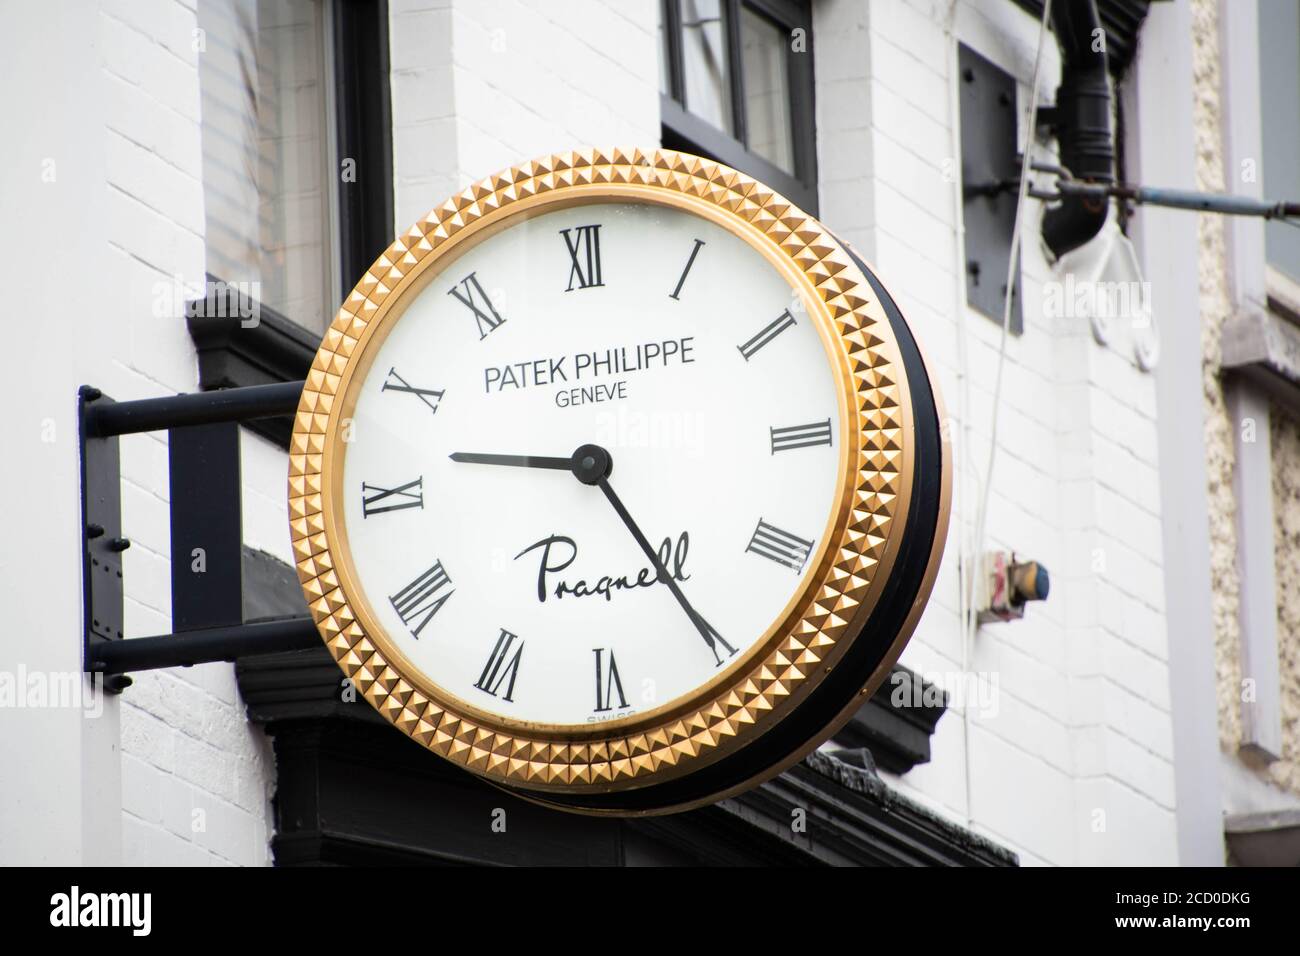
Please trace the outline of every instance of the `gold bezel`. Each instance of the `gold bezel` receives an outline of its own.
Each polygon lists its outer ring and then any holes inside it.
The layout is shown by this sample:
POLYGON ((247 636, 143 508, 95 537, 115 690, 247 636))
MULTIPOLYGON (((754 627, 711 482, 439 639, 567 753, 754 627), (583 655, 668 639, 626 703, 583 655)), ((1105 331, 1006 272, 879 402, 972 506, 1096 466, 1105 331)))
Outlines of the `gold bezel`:
POLYGON ((554 155, 519 165, 475 184, 436 208, 393 243, 360 280, 327 331, 304 388, 290 446, 289 503, 291 535, 297 569, 314 619, 332 656, 370 703, 395 726, 433 751, 499 783, 548 791, 604 791, 648 785, 698 769, 754 740, 797 706, 833 667, 875 604, 900 546, 911 492, 911 412, 900 358, 889 322, 860 269, 819 224, 758 182, 720 164, 671 151, 587 151, 554 155), (406 661, 371 615, 353 574, 337 505, 340 426, 350 405, 350 382, 382 338, 380 331, 450 258, 515 219, 577 203, 634 199, 666 203, 707 215, 761 251, 799 292, 831 353, 841 387, 842 467, 835 508, 818 558, 783 616, 747 656, 684 699, 618 722, 575 731, 498 719, 448 694, 406 661))

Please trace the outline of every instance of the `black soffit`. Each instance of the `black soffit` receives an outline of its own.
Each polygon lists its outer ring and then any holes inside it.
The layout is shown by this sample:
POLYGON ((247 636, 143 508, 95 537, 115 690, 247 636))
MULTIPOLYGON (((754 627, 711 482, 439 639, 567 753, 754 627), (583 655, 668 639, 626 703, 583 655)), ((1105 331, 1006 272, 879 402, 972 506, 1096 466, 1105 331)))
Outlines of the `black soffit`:
MULTIPOLYGON (((1136 55, 1139 32, 1148 12, 1152 0, 1098 0, 1097 6, 1102 25, 1106 32, 1107 50, 1111 72, 1117 78, 1123 75, 1136 55)), ((1043 8, 1042 0, 1012 0, 1016 5, 1033 15, 1035 19, 1041 19, 1043 8)), ((1080 2, 1084 0, 1055 0, 1054 4, 1080 2)))

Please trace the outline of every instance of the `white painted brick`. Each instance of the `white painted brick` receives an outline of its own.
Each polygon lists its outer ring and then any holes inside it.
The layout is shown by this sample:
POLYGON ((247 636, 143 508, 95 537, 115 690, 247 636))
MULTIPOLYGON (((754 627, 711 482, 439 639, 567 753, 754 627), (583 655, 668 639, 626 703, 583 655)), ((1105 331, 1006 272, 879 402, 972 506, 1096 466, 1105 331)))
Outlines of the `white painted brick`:
POLYGON ((1080 781, 1076 786, 1076 809, 1073 820, 1079 865, 1126 865, 1147 866, 1174 861, 1177 857, 1174 815, 1121 782, 1105 778, 1080 781), (1098 820, 1104 825, 1104 829, 1095 829, 1098 820))
POLYGON ((162 823, 161 800, 163 774, 156 768, 129 754, 124 754, 122 760, 122 809, 145 823, 158 824, 162 823))
POLYGON ((1097 433, 1094 437, 1094 450, 1097 480, 1102 484, 1126 496, 1152 514, 1159 514, 1159 496, 1158 475, 1152 467, 1141 461, 1104 435, 1097 433))
POLYGON ((1160 660, 1168 660, 1169 637, 1164 616, 1153 608, 1145 601, 1116 593, 1116 600, 1123 602, 1123 623, 1119 632, 1130 643, 1160 660))
POLYGON ((167 672, 179 681, 190 686, 196 692, 206 694, 222 705, 242 709, 242 704, 239 700, 233 665, 214 664, 208 666, 174 669, 167 672))
MULTIPOLYGON (((399 149, 396 138, 397 130, 422 125, 433 121, 454 119, 455 97, 451 82, 451 71, 449 66, 445 68, 406 71, 392 74, 391 79, 392 112, 394 117, 394 169, 417 168, 429 162, 429 158, 407 149, 399 149)), ((449 134, 454 144, 455 126, 452 122, 449 134)))
MULTIPOLYGON (((874 152, 870 154, 871 169, 880 180, 888 184, 924 210, 931 216, 951 229, 955 223, 954 210, 954 177, 960 178, 960 159, 952 156, 951 148, 939 159, 929 159, 918 156, 889 137, 875 136, 874 141, 874 152)), ((950 268, 955 241, 950 234, 944 254, 945 265, 950 268)))
POLYGON ((1096 492, 1096 511, 1098 526, 1102 531, 1123 542, 1143 558, 1155 565, 1162 561, 1161 527, 1159 519, 1136 505, 1132 500, 1105 486, 1098 486, 1096 492))
POLYGON ((106 73, 104 87, 105 124, 107 128, 148 150, 181 172, 200 180, 202 175, 201 140, 191 119, 166 106, 149 92, 110 73, 106 73))
MULTIPOLYGON (((835 80, 817 88, 817 108, 819 117, 830 119, 836 129, 851 129, 864 128, 872 125, 873 112, 870 86, 861 79, 835 80)), ((827 143, 825 148, 834 148, 834 143, 827 143)))
POLYGON ((1162 606, 1162 598, 1158 590, 1151 589, 1153 584, 1159 586, 1163 580, 1159 565, 1144 558, 1128 546, 1123 539, 1112 537, 1103 543, 1106 565, 1105 578, 1126 594, 1155 606, 1162 606))
MULTIPOLYGON (((163 615, 169 620, 171 612, 170 581, 170 561, 143 546, 130 548, 122 554, 125 589, 127 596, 163 615)), ((128 633, 134 633, 128 621, 128 633)))
POLYGON ((225 802, 196 791, 194 795, 194 805, 191 811, 198 825, 193 835, 193 842, 226 860, 239 865, 248 865, 253 862, 252 853, 252 835, 254 828, 248 814, 225 802))
POLYGON ((972 724, 1027 753, 1035 754, 1064 774, 1072 773, 1070 757, 1070 736, 1067 727, 1063 722, 1028 705, 1007 689, 999 686, 996 691, 994 712, 986 716, 974 701, 970 702, 972 724))
POLYGON ((140 867, 153 865, 150 857, 157 828, 129 813, 124 813, 122 842, 123 850, 123 862, 125 866, 140 867))
POLYGON ((151 265, 164 275, 181 275, 186 281, 203 274, 203 243, 199 236, 170 220, 159 215, 135 198, 110 185, 107 196, 106 205, 110 219, 109 236, 111 242, 151 265))
POLYGON ((160 45, 184 64, 193 69, 197 67, 194 30, 197 24, 193 8, 186 9, 174 0, 100 0, 100 8, 104 13, 138 32, 152 42, 160 45))
POLYGON ((451 46, 449 42, 452 23, 451 9, 425 9, 408 13, 390 12, 389 53, 391 70, 397 73, 412 71, 432 71, 442 67, 449 67, 451 62, 451 46))
POLYGON ((881 223, 924 260, 923 267, 947 270, 952 259, 953 232, 950 226, 932 216, 923 208, 882 180, 878 180, 875 193, 876 215, 881 223))
POLYGON ((170 553, 170 510, 167 502, 129 481, 123 481, 121 485, 121 509, 123 530, 134 546, 143 545, 164 558, 170 553))
POLYGON ((941 76, 945 75, 949 54, 947 42, 940 23, 920 15, 917 11, 900 0, 877 0, 870 6, 871 29, 898 46, 910 51, 919 64, 941 76))
POLYGON ((166 768, 173 766, 176 759, 176 731, 126 699, 123 703, 120 714, 122 747, 124 751, 155 767, 166 768))
POLYGON ((1169 710, 1168 671, 1163 662, 1148 655, 1119 638, 1102 630, 1099 634, 1107 676, 1121 686, 1146 700, 1159 709, 1165 711, 1169 710))
POLYGON ((185 734, 178 734, 175 741, 176 751, 176 774, 202 790, 232 802, 235 796, 234 757, 228 753, 185 734))
POLYGON ((937 72, 911 52, 892 41, 885 33, 876 32, 871 37, 869 62, 873 81, 897 94, 930 119, 945 126, 951 125, 949 83, 944 73, 937 72))
POLYGON ((819 200, 822 210, 822 221, 845 241, 855 244, 854 240, 844 238, 848 234, 869 228, 874 225, 874 197, 871 191, 854 184, 842 183, 822 183, 819 188, 819 200))
POLYGON ((1038 756, 1028 753, 976 725, 971 727, 972 749, 972 809, 977 820, 1021 845, 1034 848, 1047 859, 1057 863, 1071 863, 1070 822, 1072 782, 1070 776, 1051 766, 1038 756))
POLYGON ((971 668, 977 671, 997 673, 1000 686, 1014 691, 1039 710, 1061 721, 1068 719, 1067 681, 1064 676, 1035 658, 1016 650, 1010 649, 985 638, 989 628, 985 627, 977 634, 971 656, 971 668))
POLYGON ((922 161, 942 167, 943 160, 951 156, 952 148, 951 134, 947 127, 931 119, 904 100, 898 94, 877 85, 872 91, 872 124, 879 134, 893 140, 914 154, 922 161))
POLYGON ((182 840, 164 831, 158 831, 150 851, 150 866, 178 866, 191 867, 208 865, 211 855, 203 848, 193 843, 182 840))
POLYGON ((166 495, 168 460, 166 432, 121 436, 119 443, 121 462, 121 474, 124 481, 129 481, 158 495, 166 495))
POLYGON ((100 20, 101 40, 104 68, 116 76, 146 90, 168 107, 196 123, 200 119, 198 74, 193 64, 187 64, 170 51, 116 18, 101 13, 100 20))
POLYGON ((1169 761, 1150 752, 1120 733, 1110 732, 1105 736, 1107 774, 1125 783, 1167 809, 1173 809, 1175 800, 1174 793, 1173 767, 1169 761))
POLYGON ((1103 775, 1105 771, 1107 729, 1102 725, 1091 725, 1069 729, 1070 749, 1073 764, 1072 771, 1076 777, 1095 777, 1103 775))
POLYGON ((180 170, 159 158, 147 149, 110 130, 105 140, 106 156, 109 178, 117 187, 153 210, 166 216, 198 236, 204 232, 202 186, 199 179, 180 170))
POLYGON ((933 311, 951 311, 956 291, 955 278, 922 261, 918 255, 890 230, 878 229, 874 263, 887 278, 889 291, 898 302, 905 315, 908 313, 908 299, 914 299, 933 311))
POLYGON ((1172 723, 1167 707, 1161 707, 1144 694, 1134 692, 1109 676, 1097 682, 1095 703, 1091 710, 1095 718, 1100 717, 1109 729, 1124 734, 1148 750, 1168 759, 1172 759, 1172 723))

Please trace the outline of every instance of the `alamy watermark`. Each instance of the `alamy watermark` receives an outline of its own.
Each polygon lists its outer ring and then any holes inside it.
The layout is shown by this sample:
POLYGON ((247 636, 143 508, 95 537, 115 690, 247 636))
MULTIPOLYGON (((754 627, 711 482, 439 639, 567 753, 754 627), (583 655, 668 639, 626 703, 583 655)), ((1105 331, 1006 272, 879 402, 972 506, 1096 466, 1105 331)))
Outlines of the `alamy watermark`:
POLYGON ((103 676, 98 674, 89 675, 79 671, 57 671, 29 670, 24 663, 19 663, 15 671, 0 670, 0 710, 13 709, 80 709, 86 718, 98 718, 103 712, 103 676))
POLYGON ((946 706, 958 711, 969 708, 983 717, 992 718, 998 715, 1000 707, 1000 678, 997 672, 936 671, 913 674, 898 670, 891 677, 892 688, 890 701, 893 708, 933 708, 946 706))
POLYGON ((1135 327, 1145 327, 1151 325, 1152 307, 1152 284, 1145 281, 1098 281, 1078 280, 1069 272, 1062 281, 1050 281, 1043 284, 1043 314, 1050 319, 1129 319, 1135 327))
POLYGON ((152 314, 158 318, 172 318, 182 315, 213 318, 239 318, 241 328, 256 328, 260 323, 261 282, 254 281, 207 280, 201 283, 186 283, 181 275, 176 274, 168 281, 157 281, 152 288, 152 314))

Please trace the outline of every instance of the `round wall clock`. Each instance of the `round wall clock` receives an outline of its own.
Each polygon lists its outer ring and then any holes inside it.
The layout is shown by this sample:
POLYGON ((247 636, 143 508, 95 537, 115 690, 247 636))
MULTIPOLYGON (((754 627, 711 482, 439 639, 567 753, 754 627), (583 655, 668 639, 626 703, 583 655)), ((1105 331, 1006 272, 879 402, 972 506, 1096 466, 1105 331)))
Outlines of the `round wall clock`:
POLYGON ((581 812, 633 814, 684 809, 737 792, 778 772, 827 739, 883 680, 905 644, 929 594, 946 534, 950 479, 936 390, 905 321, 873 272, 821 225, 757 181, 712 161, 668 150, 554 154, 504 171, 447 200, 401 235, 361 278, 324 337, 303 391, 290 449, 289 506, 293 549, 310 609, 331 655, 379 714, 432 751, 526 798, 581 812))

